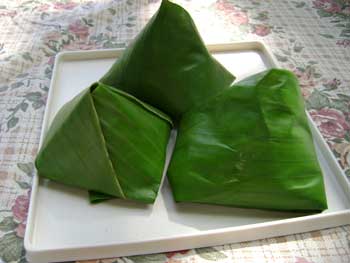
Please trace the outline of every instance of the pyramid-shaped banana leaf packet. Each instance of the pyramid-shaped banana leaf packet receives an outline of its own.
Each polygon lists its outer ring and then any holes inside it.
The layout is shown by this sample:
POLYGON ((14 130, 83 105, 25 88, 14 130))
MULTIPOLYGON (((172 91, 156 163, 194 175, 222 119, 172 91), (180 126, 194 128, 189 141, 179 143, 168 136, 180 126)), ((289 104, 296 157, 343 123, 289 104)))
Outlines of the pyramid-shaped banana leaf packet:
POLYGON ((320 211, 326 209, 327 205, 322 174, 317 160, 300 90, 295 75, 285 70, 272 69, 252 76, 243 80, 209 100, 204 104, 186 113, 181 120, 175 150, 168 170, 168 174, 175 200, 179 202, 194 202, 235 206, 239 207, 297 211, 320 211))
POLYGON ((163 0, 158 11, 134 41, 100 81, 108 85, 116 87, 161 110, 169 115, 176 121, 185 112, 194 105, 198 105, 222 90, 229 87, 234 80, 233 76, 210 55, 200 36, 190 15, 181 7, 167 0, 163 0))
POLYGON ((157 195, 165 162, 166 150, 172 124, 171 120, 166 115, 149 105, 124 92, 100 83, 96 83, 83 91, 72 100, 63 106, 54 119, 46 135, 42 146, 36 158, 36 165, 39 176, 45 177, 61 183, 93 191, 91 201, 103 200, 110 196, 140 201, 146 203, 153 203, 157 195))

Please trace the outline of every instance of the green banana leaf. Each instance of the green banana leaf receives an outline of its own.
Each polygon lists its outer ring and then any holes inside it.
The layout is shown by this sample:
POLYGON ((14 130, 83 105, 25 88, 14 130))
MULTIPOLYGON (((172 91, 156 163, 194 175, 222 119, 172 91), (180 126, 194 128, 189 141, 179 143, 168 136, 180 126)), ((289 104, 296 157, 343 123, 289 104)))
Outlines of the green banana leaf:
POLYGON ((209 100, 204 104, 184 114, 179 125, 179 132, 175 148, 168 172, 168 176, 172 189, 174 197, 177 202, 194 202, 235 206, 239 207, 297 211, 320 211, 326 209, 327 205, 324 188, 323 177, 317 160, 300 90, 295 75, 285 70, 272 69, 249 77, 243 80, 209 100))
POLYGON ((87 189, 92 191, 91 201, 98 201, 112 196, 127 199, 135 200, 147 203, 153 203, 157 195, 165 162, 166 150, 172 124, 171 120, 167 116, 151 106, 144 103, 130 95, 116 89, 100 83, 96 83, 83 91, 72 100, 63 106, 54 119, 46 135, 42 146, 36 158, 36 166, 39 175, 65 184, 87 189))
POLYGON ((120 89, 146 102, 168 114, 176 121, 180 116, 194 105, 198 105, 208 98, 229 87, 235 78, 209 54, 189 14, 181 7, 167 0, 163 0, 158 11, 134 41, 100 81, 106 84, 120 89))

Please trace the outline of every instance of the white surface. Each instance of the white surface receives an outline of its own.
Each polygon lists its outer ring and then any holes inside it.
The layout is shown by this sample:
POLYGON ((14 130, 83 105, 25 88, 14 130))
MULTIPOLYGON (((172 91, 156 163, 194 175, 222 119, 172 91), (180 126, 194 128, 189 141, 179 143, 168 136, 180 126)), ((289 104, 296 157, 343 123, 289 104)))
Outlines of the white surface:
MULTIPOLYGON (((216 245, 224 243, 256 239, 324 228, 344 224, 350 222, 350 202, 349 185, 339 166, 318 132, 312 127, 317 147, 317 152, 325 178, 326 190, 329 209, 320 214, 300 217, 302 214, 258 210, 195 204, 177 204, 173 201, 170 188, 166 179, 154 206, 143 205, 123 200, 113 200, 97 205, 89 204, 86 191, 79 190, 37 178, 34 179, 25 244, 27 251, 27 258, 33 262, 58 261, 91 258, 107 257, 174 250, 194 247, 216 245)), ((60 107, 84 88, 100 78, 109 68, 120 51, 100 51, 67 52, 57 57, 55 69, 44 119, 43 133, 60 107)), ((238 80, 273 66, 275 62, 263 46, 257 42, 211 46, 210 49, 218 60, 236 75, 238 80)), ((168 146, 172 147, 173 142, 168 146)))

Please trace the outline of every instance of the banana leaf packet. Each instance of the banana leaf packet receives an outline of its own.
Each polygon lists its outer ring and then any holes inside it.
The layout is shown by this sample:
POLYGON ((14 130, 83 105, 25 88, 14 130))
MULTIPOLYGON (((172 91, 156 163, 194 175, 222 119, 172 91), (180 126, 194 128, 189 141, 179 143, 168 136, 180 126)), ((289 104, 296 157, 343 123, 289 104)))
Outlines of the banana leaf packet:
POLYGON ((96 202, 115 197, 149 203, 153 203, 157 195, 162 177, 165 161, 167 144, 172 126, 172 122, 169 117, 153 107, 124 92, 100 83, 96 83, 84 90, 69 102, 64 105, 55 117, 46 135, 35 162, 39 176, 47 178, 64 184, 86 189, 91 191, 90 200, 96 202))
POLYGON ((327 205, 322 174, 317 159, 310 130, 307 119, 302 98, 296 77, 289 71, 276 69, 272 69, 244 79, 200 106, 192 109, 184 115, 181 120, 175 148, 168 171, 168 176, 175 200, 179 202, 192 202, 236 206, 238 207, 296 211, 311 211, 318 212, 326 209, 327 205))
POLYGON ((175 121, 179 120, 182 114, 192 107, 201 103, 231 85, 235 77, 229 72, 211 56, 203 42, 190 15, 181 7, 167 0, 163 0, 159 9, 129 47, 125 51, 100 81, 108 85, 116 87, 159 109, 170 116, 175 121))

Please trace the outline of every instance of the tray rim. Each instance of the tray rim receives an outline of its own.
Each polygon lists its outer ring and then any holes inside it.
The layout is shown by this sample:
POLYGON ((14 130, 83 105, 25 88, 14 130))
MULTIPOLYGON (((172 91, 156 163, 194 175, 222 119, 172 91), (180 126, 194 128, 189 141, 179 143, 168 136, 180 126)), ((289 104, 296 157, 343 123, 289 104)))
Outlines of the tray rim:
MULTIPOLYGON (((24 241, 24 247, 26 251, 26 257, 29 261, 37 259, 41 254, 54 253, 61 251, 67 252, 75 250, 87 251, 95 249, 99 249, 112 250, 108 253, 105 251, 106 257, 117 256, 118 249, 122 251, 125 246, 142 246, 146 244, 159 243, 182 243, 177 245, 172 244, 170 249, 159 249, 149 248, 143 249, 141 253, 156 253, 164 251, 177 250, 183 249, 189 247, 188 243, 194 243, 187 240, 192 238, 203 239, 212 236, 214 241, 216 235, 226 235, 221 237, 228 241, 222 242, 215 241, 209 242, 205 242, 204 246, 211 246, 244 241, 256 240, 262 238, 266 238, 306 232, 349 224, 350 222, 350 209, 298 217, 239 226, 228 227, 219 229, 207 230, 193 234, 183 234, 170 237, 150 239, 145 241, 140 241, 120 243, 102 243, 90 246, 69 246, 56 249, 44 249, 36 248, 32 241, 36 220, 35 214, 37 194, 39 187, 39 178, 35 169, 32 184, 27 224, 24 241), (274 226, 277 230, 272 234, 261 234, 246 238, 234 238, 235 234, 242 232, 253 232, 258 229, 263 230, 274 226), (286 225, 295 225, 296 228, 288 231, 279 229, 286 225), (323 226, 312 224, 317 221, 323 226)), ((120 55, 126 48, 116 48, 114 49, 84 50, 58 52, 55 58, 55 63, 53 69, 53 75, 47 100, 40 137, 39 148, 41 147, 45 133, 48 127, 48 121, 51 102, 53 98, 53 90, 57 77, 58 66, 61 60, 71 61, 84 59, 85 60, 101 58, 110 58, 120 55)), ((332 167, 332 171, 336 176, 338 181, 349 199, 350 193, 350 184, 343 170, 313 121, 307 111, 310 127, 318 144, 321 149, 323 154, 331 161, 332 167)), ((257 50, 263 52, 273 67, 278 67, 278 63, 267 46, 261 41, 240 41, 227 43, 207 45, 208 51, 212 53, 224 52, 238 50, 257 50)), ((88 259, 92 256, 86 256, 80 255, 79 259, 88 259)), ((125 256, 136 254, 131 252, 122 255, 125 256)), ((198 247, 201 247, 200 242, 198 247)))

